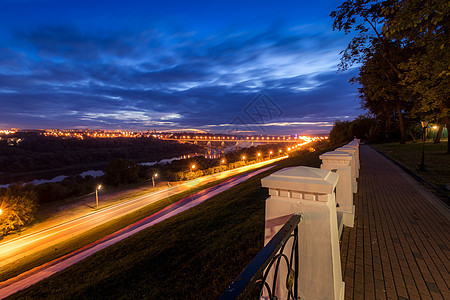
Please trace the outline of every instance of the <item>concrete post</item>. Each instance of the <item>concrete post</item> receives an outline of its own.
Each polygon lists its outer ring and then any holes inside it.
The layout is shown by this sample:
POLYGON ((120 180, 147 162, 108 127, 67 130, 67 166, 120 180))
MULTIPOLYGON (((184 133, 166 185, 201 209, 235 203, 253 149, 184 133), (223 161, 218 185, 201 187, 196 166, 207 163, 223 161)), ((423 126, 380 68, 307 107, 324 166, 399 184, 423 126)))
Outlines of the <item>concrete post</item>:
MULTIPOLYGON (((293 213, 303 213, 303 219, 298 226, 299 234, 299 296, 303 299, 344 299, 344 284, 342 280, 335 196, 334 192, 339 175, 327 170, 301 166, 281 170, 262 179, 262 186, 269 188, 270 197, 266 200, 265 233, 265 245, 270 240, 289 218, 293 213)), ((285 280, 287 272, 286 267, 281 266, 277 278, 277 285, 281 289, 276 291, 278 299, 286 299, 285 280)), ((285 252, 289 257, 292 245, 287 244, 285 252)))
POLYGON ((336 209, 338 213, 338 220, 339 232, 341 232, 340 219, 340 212, 342 215, 342 224, 349 227, 354 227, 354 219, 355 207, 353 204, 352 179, 351 165, 352 155, 346 152, 332 151, 320 155, 320 159, 322 160, 321 169, 330 170, 336 170, 336 173, 340 176, 336 188, 336 203, 339 205, 336 209))
POLYGON ((353 152, 345 151, 341 151, 340 148, 339 148, 334 151, 333 152, 346 154, 351 155, 352 159, 350 164, 352 181, 352 191, 353 193, 357 193, 357 185, 356 170, 355 166, 354 166, 356 162, 355 161, 355 156, 353 150, 351 151, 353 152))
POLYGON ((343 147, 351 147, 355 149, 356 150, 355 155, 356 153, 356 162, 358 170, 360 169, 360 165, 359 150, 359 144, 355 141, 357 140, 353 140, 353 141, 343 147))
POLYGON ((355 178, 359 178, 359 169, 358 167, 359 163, 357 155, 358 150, 353 147, 349 146, 345 146, 338 148, 334 151, 342 151, 347 152, 353 155, 354 156, 354 160, 352 162, 352 172, 354 172, 355 178))

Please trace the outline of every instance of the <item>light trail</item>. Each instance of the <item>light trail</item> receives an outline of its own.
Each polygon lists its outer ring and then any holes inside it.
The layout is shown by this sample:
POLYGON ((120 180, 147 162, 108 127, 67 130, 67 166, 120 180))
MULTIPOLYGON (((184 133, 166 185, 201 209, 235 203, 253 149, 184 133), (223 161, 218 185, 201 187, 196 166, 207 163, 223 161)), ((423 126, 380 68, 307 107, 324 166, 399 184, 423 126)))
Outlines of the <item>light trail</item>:
POLYGON ((7 281, 0 283, 0 298, 5 298, 61 271, 101 250, 106 248, 134 234, 195 206, 224 191, 229 189, 250 178, 271 168, 270 166, 251 173, 237 176, 229 179, 217 185, 184 198, 153 214, 99 240, 81 248, 69 254, 33 269, 7 281))
POLYGON ((27 234, 17 238, 0 243, 0 267, 13 262, 26 256, 55 245, 111 220, 120 217, 137 210, 143 207, 171 196, 191 189, 194 187, 238 174, 265 166, 285 158, 285 156, 230 170, 202 177, 197 178, 172 187, 161 190, 101 209, 83 216, 33 233, 27 234))

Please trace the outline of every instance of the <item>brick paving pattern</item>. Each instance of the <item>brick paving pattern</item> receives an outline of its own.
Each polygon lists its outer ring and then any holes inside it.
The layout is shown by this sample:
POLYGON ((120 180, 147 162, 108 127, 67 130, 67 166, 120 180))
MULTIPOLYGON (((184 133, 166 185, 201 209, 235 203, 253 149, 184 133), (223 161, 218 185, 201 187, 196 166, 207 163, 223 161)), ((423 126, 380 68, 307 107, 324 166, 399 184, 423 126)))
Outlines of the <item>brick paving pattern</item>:
POLYGON ((450 259, 449 209, 435 199, 397 167, 367 145, 360 145, 361 168, 357 194, 353 197, 356 208, 355 223, 354 228, 344 228, 341 240, 341 260, 345 289, 345 299, 443 299, 450 300, 450 259))

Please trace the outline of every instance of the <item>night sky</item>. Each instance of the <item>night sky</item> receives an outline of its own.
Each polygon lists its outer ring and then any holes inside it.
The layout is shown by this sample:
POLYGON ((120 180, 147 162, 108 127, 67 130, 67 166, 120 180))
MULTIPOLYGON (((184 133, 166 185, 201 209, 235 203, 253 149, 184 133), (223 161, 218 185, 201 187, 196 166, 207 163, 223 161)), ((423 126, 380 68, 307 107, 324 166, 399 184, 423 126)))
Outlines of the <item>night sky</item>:
POLYGON ((87 128, 148 130, 171 130, 196 129, 220 133, 235 131, 263 134, 304 134, 329 132, 335 119, 352 119, 362 112, 357 97, 357 86, 347 83, 357 70, 353 69, 343 74, 336 72, 340 57, 339 52, 345 48, 350 38, 342 33, 332 31, 332 20, 328 15, 341 1, 322 0, 314 1, 244 1, 138 1, 0 0, 0 129, 18 128, 87 128))

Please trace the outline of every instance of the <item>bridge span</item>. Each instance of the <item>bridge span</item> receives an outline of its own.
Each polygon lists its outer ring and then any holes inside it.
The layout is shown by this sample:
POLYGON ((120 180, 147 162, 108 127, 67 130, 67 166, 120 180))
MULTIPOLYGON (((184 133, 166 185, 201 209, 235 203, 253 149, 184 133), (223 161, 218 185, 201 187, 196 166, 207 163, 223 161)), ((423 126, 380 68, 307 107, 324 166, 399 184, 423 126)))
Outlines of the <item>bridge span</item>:
POLYGON ((320 139, 323 139, 323 137, 297 136, 298 137, 292 136, 239 136, 217 135, 155 135, 156 138, 167 140, 174 140, 179 141, 196 143, 201 142, 224 142, 222 143, 232 142, 236 143, 237 142, 266 143, 289 143, 308 142, 320 139))

